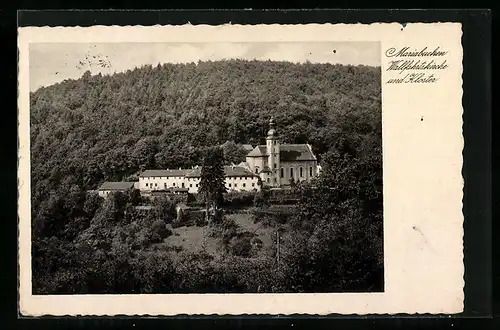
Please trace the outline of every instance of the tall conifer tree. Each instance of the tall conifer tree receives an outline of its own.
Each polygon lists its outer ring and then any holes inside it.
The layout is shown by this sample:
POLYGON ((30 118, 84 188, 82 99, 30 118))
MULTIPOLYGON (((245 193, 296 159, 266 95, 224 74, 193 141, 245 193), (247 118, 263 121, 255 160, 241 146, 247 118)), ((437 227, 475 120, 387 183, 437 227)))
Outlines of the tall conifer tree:
POLYGON ((204 196, 206 204, 206 216, 208 221, 210 205, 212 207, 214 212, 216 212, 217 208, 223 203, 223 195, 226 191, 224 169, 223 165, 224 161, 223 152, 221 148, 216 148, 208 151, 204 159, 201 174, 199 193, 204 196))

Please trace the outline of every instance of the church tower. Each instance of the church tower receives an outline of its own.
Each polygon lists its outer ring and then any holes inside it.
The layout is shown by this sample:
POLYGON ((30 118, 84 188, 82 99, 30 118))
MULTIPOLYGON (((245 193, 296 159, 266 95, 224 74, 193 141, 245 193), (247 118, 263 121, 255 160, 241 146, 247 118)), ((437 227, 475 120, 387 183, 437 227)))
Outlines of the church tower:
POLYGON ((276 130, 275 125, 274 119, 272 116, 269 123, 269 129, 266 140, 266 149, 268 157, 268 165, 271 172, 269 176, 270 180, 269 185, 276 187, 280 187, 280 144, 276 130))

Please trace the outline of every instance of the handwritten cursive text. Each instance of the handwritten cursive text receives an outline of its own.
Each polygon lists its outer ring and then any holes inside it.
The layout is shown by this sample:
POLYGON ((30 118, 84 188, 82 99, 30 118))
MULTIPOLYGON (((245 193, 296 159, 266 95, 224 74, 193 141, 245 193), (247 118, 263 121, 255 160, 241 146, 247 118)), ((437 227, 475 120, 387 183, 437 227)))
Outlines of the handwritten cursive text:
POLYGON ((386 50, 385 55, 388 57, 426 57, 445 56, 449 51, 443 51, 438 47, 431 51, 428 50, 428 47, 424 47, 423 49, 418 50, 416 49, 412 50, 407 46, 398 50, 394 46, 386 50))

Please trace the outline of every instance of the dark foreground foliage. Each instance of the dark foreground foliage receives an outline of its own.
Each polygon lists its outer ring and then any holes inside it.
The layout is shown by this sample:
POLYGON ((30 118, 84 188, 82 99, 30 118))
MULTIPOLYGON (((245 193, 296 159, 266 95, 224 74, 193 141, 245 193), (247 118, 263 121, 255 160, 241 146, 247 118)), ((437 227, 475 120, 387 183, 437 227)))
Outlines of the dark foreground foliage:
MULTIPOLYGON (((360 291, 379 291, 383 289, 382 162, 380 83, 380 68, 343 66, 326 64, 300 64, 232 60, 228 61, 146 67, 110 76, 91 76, 87 73, 80 79, 66 81, 31 93, 32 226, 33 288, 35 294, 66 293, 267 292, 360 291), (178 250, 176 259, 171 258, 171 252, 157 249, 156 245, 172 234, 165 226, 176 221, 175 205, 166 200, 158 200, 150 213, 135 208, 141 201, 136 192, 129 194, 118 193, 105 200, 86 191, 95 188, 105 180, 131 180, 143 169, 187 167, 201 164, 207 149, 227 142, 261 144, 270 115, 274 116, 284 143, 311 143, 323 167, 321 177, 312 185, 296 184, 293 190, 300 198, 294 214, 274 215, 271 206, 274 197, 265 191, 250 197, 230 197, 223 208, 257 207, 256 217, 272 226, 288 226, 283 234, 280 262, 274 255, 255 257, 253 250, 260 244, 250 237, 238 237, 226 222, 221 239, 226 239, 228 253, 217 257, 178 250)), ((241 151, 226 144, 224 155, 226 164, 242 159, 241 151)), ((194 225, 205 226, 202 220, 194 218, 194 225)))

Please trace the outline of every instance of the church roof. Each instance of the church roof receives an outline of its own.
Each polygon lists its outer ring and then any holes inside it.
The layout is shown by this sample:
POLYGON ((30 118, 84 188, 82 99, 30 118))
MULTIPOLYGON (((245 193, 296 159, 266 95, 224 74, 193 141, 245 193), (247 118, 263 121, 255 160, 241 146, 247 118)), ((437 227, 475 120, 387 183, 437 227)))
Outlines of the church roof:
POLYGON ((99 190, 126 190, 130 189, 134 187, 134 182, 105 182, 100 186, 99 190))
POLYGON ((316 160, 316 158, 312 151, 310 144, 285 144, 280 146, 280 161, 299 161, 316 160))
POLYGON ((266 145, 257 145, 248 155, 247 153, 247 157, 259 157, 266 156, 266 145))
POLYGON ((185 176, 186 174, 189 170, 184 169, 180 169, 176 170, 170 169, 164 170, 160 169, 158 170, 146 170, 140 174, 140 177, 178 177, 185 176))
MULTIPOLYGON (((312 151, 310 144, 280 144, 280 161, 299 161, 316 160, 316 158, 312 151)), ((266 145, 257 145, 246 157, 267 157, 266 152, 266 145)))

